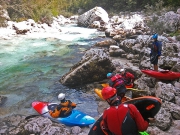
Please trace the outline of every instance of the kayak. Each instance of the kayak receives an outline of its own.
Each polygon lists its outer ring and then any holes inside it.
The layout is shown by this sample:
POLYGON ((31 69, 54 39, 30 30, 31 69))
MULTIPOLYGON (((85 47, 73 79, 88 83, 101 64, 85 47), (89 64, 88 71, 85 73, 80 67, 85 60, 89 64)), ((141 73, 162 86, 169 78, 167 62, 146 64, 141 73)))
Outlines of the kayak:
MULTIPOLYGON (((123 102, 123 104, 134 104, 141 114, 144 119, 146 119, 150 117, 152 118, 153 117, 158 113, 161 107, 162 102, 161 101, 160 99, 155 97, 149 96, 142 96, 144 97, 140 97, 136 98, 123 102)), ((94 123, 89 132, 88 135, 112 135, 112 133, 109 133, 111 132, 105 134, 101 128, 102 116, 100 116, 100 118, 94 123)), ((144 132, 139 133, 143 135, 148 135, 148 133, 144 132)))
POLYGON ((48 117, 53 121, 64 124, 68 126, 87 126, 94 123, 95 121, 96 120, 92 117, 78 110, 73 109, 71 114, 67 117, 59 118, 54 118, 50 116, 49 111, 51 110, 53 111, 58 104, 56 103, 51 103, 38 101, 34 101, 32 104, 32 107, 40 114, 45 117, 48 117))
MULTIPOLYGON (((103 100, 105 99, 102 97, 101 91, 103 90, 96 88, 94 90, 97 95, 103 100)), ((131 88, 127 88, 125 89, 130 90, 138 92, 145 92, 147 90, 140 90, 131 88)))
POLYGON ((174 80, 180 78, 180 72, 166 71, 161 71, 147 70, 141 70, 142 73, 143 71, 143 73, 148 75, 157 79, 164 80, 174 80))
POLYGON ((104 99, 102 96, 101 92, 102 90, 97 88, 93 90, 95 91, 95 92, 103 101, 104 99))

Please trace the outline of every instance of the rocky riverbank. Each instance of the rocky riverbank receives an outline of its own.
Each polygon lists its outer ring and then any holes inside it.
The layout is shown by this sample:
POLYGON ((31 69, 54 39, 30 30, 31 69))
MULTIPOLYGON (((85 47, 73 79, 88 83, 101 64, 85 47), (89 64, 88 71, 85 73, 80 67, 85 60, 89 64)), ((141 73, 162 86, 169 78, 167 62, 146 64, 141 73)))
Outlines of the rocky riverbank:
MULTIPOLYGON (((95 96, 99 106, 98 110, 100 115, 108 105, 105 101, 101 101, 94 93, 94 88, 101 88, 101 83, 107 81, 106 76, 107 72, 117 72, 119 68, 126 68, 127 71, 131 72, 136 76, 135 87, 142 90, 146 90, 146 92, 130 92, 133 97, 148 95, 159 97, 163 102, 161 109, 156 116, 156 122, 151 125, 150 126, 147 131, 150 135, 171 135, 169 134, 177 135, 179 134, 180 120, 180 80, 166 81, 158 80, 151 77, 147 76, 140 71, 140 69, 151 68, 150 66, 149 57, 151 41, 151 32, 149 28, 146 24, 147 17, 142 15, 139 13, 133 13, 127 16, 120 15, 109 18, 107 12, 100 8, 97 7, 77 17, 77 16, 70 18, 65 18, 61 16, 55 18, 53 23, 50 27, 46 24, 38 24, 31 20, 18 23, 9 21, 6 29, 10 31, 5 34, 1 35, 1 37, 6 39, 23 34, 26 35, 36 35, 42 32, 56 31, 61 32, 59 25, 70 23, 76 23, 83 27, 96 28, 101 31, 104 31, 106 36, 103 41, 95 43, 91 49, 86 51, 80 62, 74 65, 67 74, 60 78, 60 82, 64 85, 75 87, 80 87, 88 93, 95 96)), ((78 127, 68 127, 64 125, 55 123, 47 118, 39 117, 27 120, 23 119, 26 117, 17 114, 1 119, 1 124, 0 134, 8 135, 21 134, 37 134, 46 135, 44 134, 53 135, 88 135, 89 127, 82 128, 78 127)), ((159 36, 159 40, 163 42, 163 51, 159 63, 160 70, 171 70, 176 72, 180 72, 180 44, 177 37, 171 37, 165 33, 159 36)), ((179 13, 170 12, 164 15, 168 21, 169 14, 174 15, 179 13)), ((6 97, 2 96, 1 104, 3 107, 6 97)), ((169 24, 169 29, 173 29, 169 24)), ((160 21, 163 16, 158 19, 160 21)))

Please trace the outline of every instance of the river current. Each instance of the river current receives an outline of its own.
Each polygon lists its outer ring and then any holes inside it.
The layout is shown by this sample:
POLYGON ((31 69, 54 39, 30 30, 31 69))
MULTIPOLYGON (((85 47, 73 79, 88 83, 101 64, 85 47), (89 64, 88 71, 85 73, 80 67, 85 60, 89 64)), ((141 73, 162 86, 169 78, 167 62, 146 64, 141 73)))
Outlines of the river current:
POLYGON ((62 33, 44 33, 44 35, 40 35, 36 34, 29 36, 24 35, 20 36, 15 36, 8 39, 0 39, 0 95, 7 97, 7 101, 0 107, 0 111, 1 117, 7 116, 13 114, 20 114, 27 115, 36 114, 35 110, 31 107, 31 103, 36 100, 54 102, 59 102, 57 99, 57 95, 62 92, 66 93, 66 98, 74 102, 79 103, 76 108, 77 109, 86 113, 92 116, 98 116, 97 108, 97 104, 94 96, 80 90, 75 89, 71 89, 60 84, 59 80, 61 76, 68 72, 71 67, 80 60, 86 50, 88 49, 98 41, 103 40, 98 36, 105 33, 99 32, 95 29, 81 28, 74 25, 67 25, 62 28, 62 33))

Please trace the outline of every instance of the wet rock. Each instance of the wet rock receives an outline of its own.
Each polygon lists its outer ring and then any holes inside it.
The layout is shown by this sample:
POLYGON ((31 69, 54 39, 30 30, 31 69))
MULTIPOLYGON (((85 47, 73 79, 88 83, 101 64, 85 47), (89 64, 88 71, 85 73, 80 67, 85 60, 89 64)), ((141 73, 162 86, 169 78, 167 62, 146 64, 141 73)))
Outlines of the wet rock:
POLYGON ((7 98, 8 97, 2 96, 0 94, 0 106, 4 104, 6 102, 7 98))

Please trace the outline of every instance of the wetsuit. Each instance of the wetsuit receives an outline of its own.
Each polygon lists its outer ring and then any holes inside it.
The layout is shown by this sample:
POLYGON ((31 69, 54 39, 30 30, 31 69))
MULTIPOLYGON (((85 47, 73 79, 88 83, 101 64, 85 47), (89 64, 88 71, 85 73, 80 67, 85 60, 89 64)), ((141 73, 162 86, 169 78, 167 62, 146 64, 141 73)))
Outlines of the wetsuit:
POLYGON ((62 102, 56 107, 54 111, 50 111, 50 115, 55 118, 60 117, 66 117, 70 115, 72 111, 72 109, 76 107, 76 106, 77 105, 69 100, 64 100, 66 99, 60 101, 62 102))
POLYGON ((124 80, 126 85, 131 85, 132 82, 133 84, 134 79, 134 75, 128 72, 126 72, 123 74, 120 75, 122 76, 124 80))
POLYGON ((135 106, 132 104, 119 104, 121 105, 110 106, 110 108, 106 109, 103 114, 103 121, 102 123, 104 131, 109 131, 114 135, 139 135, 139 132, 137 131, 145 131, 148 127, 149 124, 148 121, 144 120, 142 116, 135 106))
POLYGON ((121 97, 121 100, 123 98, 126 92, 126 90, 125 83, 121 75, 117 74, 118 75, 114 75, 113 77, 111 77, 108 83, 110 84, 108 85, 114 88, 116 88, 118 97, 121 97))

